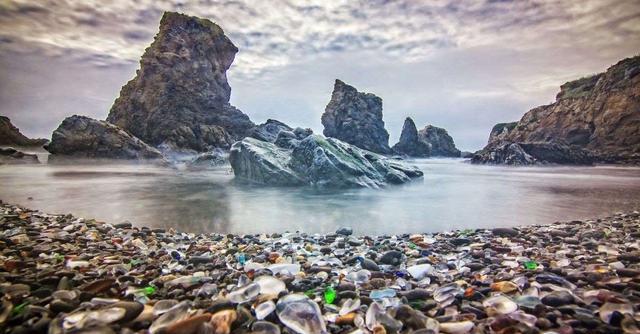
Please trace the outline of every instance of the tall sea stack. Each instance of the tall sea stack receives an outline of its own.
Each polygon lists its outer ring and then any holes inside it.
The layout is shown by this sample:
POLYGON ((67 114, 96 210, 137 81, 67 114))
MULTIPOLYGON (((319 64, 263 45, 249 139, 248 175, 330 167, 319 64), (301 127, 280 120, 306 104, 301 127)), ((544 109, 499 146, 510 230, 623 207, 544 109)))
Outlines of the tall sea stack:
POLYGON ((374 152, 384 154, 389 154, 392 152, 388 143, 389 135, 384 126, 384 122, 382 118, 382 99, 373 94, 359 92, 353 87, 345 83, 340 80, 336 79, 331 99, 326 108, 321 120, 324 127, 323 134, 328 137, 333 137, 354 145, 360 148, 374 152))
POLYGON ((209 20, 166 11, 161 20, 159 30, 152 44, 146 50, 140 61, 140 67, 135 77, 124 86, 109 113, 107 121, 120 127, 153 146, 165 145, 171 148, 204 151, 214 148, 229 148, 233 142, 244 137, 247 130, 254 126, 247 115, 229 104, 231 89, 227 81, 226 72, 231 65, 238 50, 219 26, 209 20))

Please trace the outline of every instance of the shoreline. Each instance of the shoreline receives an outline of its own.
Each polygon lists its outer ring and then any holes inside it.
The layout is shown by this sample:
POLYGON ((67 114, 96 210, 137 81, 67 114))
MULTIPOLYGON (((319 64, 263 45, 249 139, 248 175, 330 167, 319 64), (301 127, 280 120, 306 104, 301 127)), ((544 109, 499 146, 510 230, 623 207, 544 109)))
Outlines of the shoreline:
POLYGON ((275 233, 270 235, 194 234, 161 229, 138 228, 126 223, 112 225, 62 214, 48 214, 0 202, 0 287, 4 294, 0 316, 0 324, 7 333, 60 333, 93 330, 97 333, 131 332, 176 333, 278 333, 311 332, 350 333, 418 333, 519 332, 597 333, 640 332, 636 323, 640 294, 640 215, 637 211, 590 220, 501 228, 390 236, 353 235, 348 228, 333 234, 275 233))

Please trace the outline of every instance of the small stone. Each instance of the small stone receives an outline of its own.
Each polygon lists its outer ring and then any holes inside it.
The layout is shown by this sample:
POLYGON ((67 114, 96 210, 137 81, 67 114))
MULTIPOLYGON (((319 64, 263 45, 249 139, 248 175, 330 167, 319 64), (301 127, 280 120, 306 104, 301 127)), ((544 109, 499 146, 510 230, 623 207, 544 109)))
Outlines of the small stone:
POLYGON ((575 300, 574 296, 570 293, 565 291, 555 291, 548 294, 541 299, 541 302, 546 305, 556 307, 571 304, 573 304, 575 300))
POLYGON ((342 227, 338 229, 337 229, 335 233, 339 235, 349 236, 353 234, 353 229, 349 227, 342 227))

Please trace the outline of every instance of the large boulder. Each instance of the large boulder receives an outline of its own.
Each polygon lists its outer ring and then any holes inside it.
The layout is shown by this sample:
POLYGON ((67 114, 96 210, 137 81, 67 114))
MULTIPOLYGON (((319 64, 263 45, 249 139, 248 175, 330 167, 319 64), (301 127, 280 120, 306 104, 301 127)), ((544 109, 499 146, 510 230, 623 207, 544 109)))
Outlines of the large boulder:
POLYGON ((595 162, 618 163, 640 163, 640 56, 625 59, 612 66, 605 72, 566 83, 562 85, 554 103, 534 108, 526 113, 516 124, 506 123, 503 127, 500 123, 493 129, 487 146, 476 154, 478 158, 474 161, 483 163, 482 157, 490 157, 489 152, 501 150, 505 143, 521 145, 546 143, 563 147, 561 151, 571 154, 564 159, 558 159, 554 154, 554 161, 575 161, 575 152, 590 151, 595 162))
POLYGON ((262 141, 252 138, 247 138, 234 144, 231 149, 229 158, 236 177, 241 180, 264 185, 287 186, 295 186, 306 185, 323 188, 338 188, 361 187, 377 188, 392 184, 399 184, 407 182, 416 177, 420 177, 424 174, 417 168, 356 147, 334 138, 328 138, 318 135, 309 135, 298 143, 294 148, 286 148, 280 147, 273 143, 262 141))
POLYGON ((286 124, 282 122, 273 119, 269 119, 264 123, 260 124, 249 130, 247 134, 248 137, 252 137, 263 141, 274 142, 281 131, 293 131, 293 129, 286 124))
POLYGON ((232 143, 244 137, 247 131, 254 126, 247 115, 229 104, 231 89, 227 81, 226 72, 231 65, 238 49, 227 37, 219 26, 208 20, 167 11, 161 19, 159 31, 151 45, 146 50, 140 61, 140 67, 135 77, 124 86, 109 113, 107 121, 120 127, 149 144, 157 147, 161 145, 177 149, 189 149, 201 152, 208 151, 213 148, 229 148, 232 143))
POLYGON ((399 142, 392 147, 393 151, 396 153, 412 157, 427 157, 431 156, 431 145, 422 140, 419 136, 418 131, 414 122, 410 117, 407 117, 404 122, 399 142))
POLYGON ((420 130, 418 134, 420 139, 421 140, 427 143, 431 146, 431 156, 448 157, 460 157, 461 151, 456 148, 453 138, 448 133, 445 129, 430 125, 428 125, 420 130))
POLYGON ((0 148, 0 165, 5 164, 38 164, 39 162, 37 155, 25 153, 17 150, 13 148, 7 147, 9 148, 0 148))
POLYGON ((353 87, 339 80, 336 79, 331 99, 326 107, 321 119, 322 123, 324 127, 323 134, 328 137, 332 137, 366 150, 382 154, 388 154, 392 153, 388 143, 389 135, 384 126, 382 111, 382 99, 375 95, 368 93, 359 92, 353 87))
POLYGON ((29 147, 38 147, 44 145, 49 141, 46 139, 31 139, 23 135, 18 128, 13 125, 8 117, 0 116, 0 146, 6 146, 29 147))
POLYGON ((53 133, 51 143, 46 147, 53 157, 60 156, 77 158, 120 159, 142 159, 146 160, 163 159, 162 154, 156 149, 152 147, 118 127, 105 121, 101 121, 82 116, 75 115, 65 119, 53 133))

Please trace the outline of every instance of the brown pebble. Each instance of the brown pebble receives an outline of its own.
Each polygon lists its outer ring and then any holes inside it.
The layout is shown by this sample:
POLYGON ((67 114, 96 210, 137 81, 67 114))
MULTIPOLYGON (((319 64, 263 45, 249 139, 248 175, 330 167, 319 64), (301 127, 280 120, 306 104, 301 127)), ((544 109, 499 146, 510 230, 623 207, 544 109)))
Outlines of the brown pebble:
POLYGON ((206 313, 204 314, 198 315, 176 322, 168 327, 164 332, 166 334, 187 334, 196 333, 200 326, 205 323, 209 321, 212 317, 210 313, 206 313))

